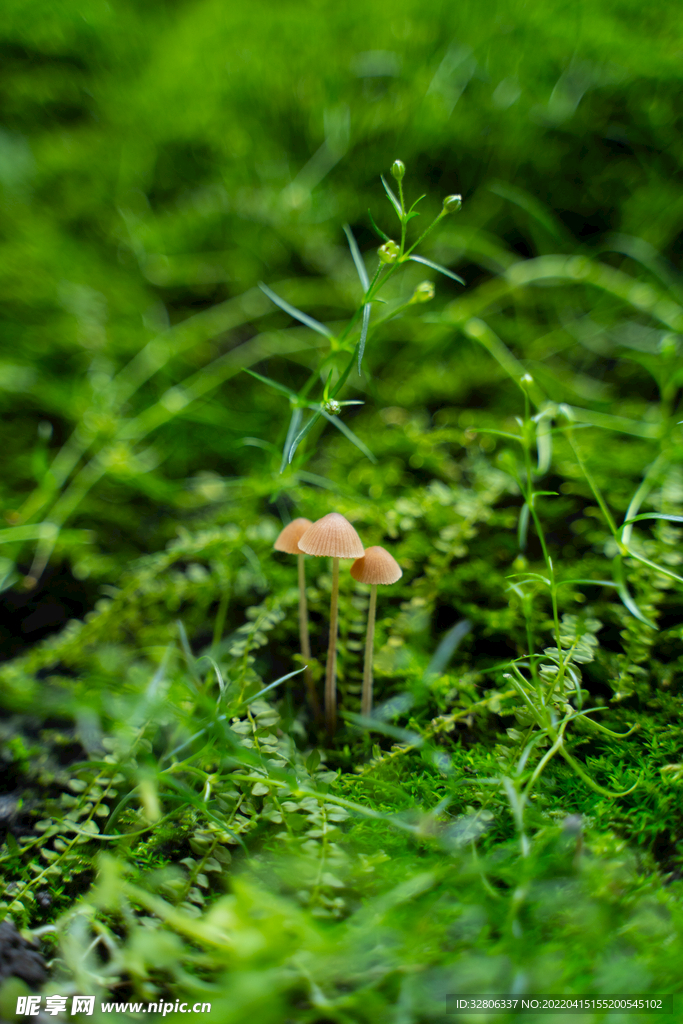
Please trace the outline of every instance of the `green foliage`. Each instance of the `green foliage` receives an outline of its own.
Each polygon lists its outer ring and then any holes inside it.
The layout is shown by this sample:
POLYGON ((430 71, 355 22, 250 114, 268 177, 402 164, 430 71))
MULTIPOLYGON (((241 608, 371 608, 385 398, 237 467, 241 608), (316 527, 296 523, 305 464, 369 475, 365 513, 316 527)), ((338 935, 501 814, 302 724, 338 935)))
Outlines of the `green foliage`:
MULTIPOLYGON (((7 71, 0 165, 3 210, 0 393, 6 430, 0 577, 7 610, 25 608, 19 654, 2 662, 0 910, 43 941, 52 966, 49 990, 125 1000, 210 1001, 216 1021, 420 1024, 444 1019, 447 992, 679 992, 681 955, 682 517, 683 286, 676 267, 683 214, 678 185, 679 22, 666 7, 611 5, 458 7, 288 5, 280 9, 196 0, 182 7, 78 7, 68 0, 58 5, 9 4, 0 33, 7 71), (376 712, 359 716, 368 595, 342 568, 338 668, 341 731, 329 745, 310 714, 298 645, 296 570, 292 558, 272 551, 283 521, 344 513, 367 545, 389 545, 404 577, 379 593, 374 665, 376 712), (64 606, 78 584, 84 604, 64 606)), ((314 681, 322 678, 332 574, 323 559, 306 559, 314 681)))

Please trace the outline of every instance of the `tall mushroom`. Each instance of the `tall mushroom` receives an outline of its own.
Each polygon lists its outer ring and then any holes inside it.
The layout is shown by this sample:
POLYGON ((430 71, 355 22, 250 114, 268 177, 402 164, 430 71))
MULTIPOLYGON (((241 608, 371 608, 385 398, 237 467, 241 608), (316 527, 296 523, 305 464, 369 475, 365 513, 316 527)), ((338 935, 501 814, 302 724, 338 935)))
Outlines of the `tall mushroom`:
POLYGON ((299 540, 312 524, 309 519, 301 517, 289 523, 280 533, 274 543, 275 550, 291 554, 296 554, 298 559, 299 621, 301 654, 306 664, 304 676, 311 706, 317 721, 321 719, 321 709, 311 671, 307 664, 310 660, 311 654, 309 638, 304 560, 305 556, 297 544, 299 540))
POLYGON ((395 583, 402 575, 402 570, 391 554, 381 546, 373 546, 365 550, 364 556, 355 560, 350 570, 352 576, 356 581, 371 585, 371 592, 368 619, 363 682, 361 700, 361 713, 369 716, 372 710, 372 667, 377 589, 377 585, 387 585, 395 583))
POLYGON ((336 728, 336 649, 338 622, 339 558, 360 558, 364 552, 363 546, 357 533, 351 524, 340 513, 330 513, 312 524, 299 540, 299 549, 308 554, 321 557, 331 557, 333 561, 329 643, 325 687, 325 715, 328 734, 332 737, 336 728))

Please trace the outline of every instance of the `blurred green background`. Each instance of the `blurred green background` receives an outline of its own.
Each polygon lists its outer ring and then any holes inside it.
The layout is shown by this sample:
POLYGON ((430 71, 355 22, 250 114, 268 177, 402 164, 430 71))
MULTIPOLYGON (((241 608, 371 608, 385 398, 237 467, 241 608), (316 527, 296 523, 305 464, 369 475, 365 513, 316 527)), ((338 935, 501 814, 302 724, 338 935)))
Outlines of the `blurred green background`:
MULTIPOLYGON (((638 276, 663 280, 675 296, 683 207, 680 185, 680 89, 683 31, 676 5, 617 2, 447 4, 203 2, 129 3, 6 2, 2 20, 0 184, 2 190, 0 383, 3 423, 2 507, 9 526, 57 519, 66 530, 43 553, 49 567, 30 593, 20 583, 31 568, 36 539, 4 547, 5 608, 19 618, 5 631, 5 654, 54 629, 95 602, 101 581, 114 579, 130 557, 159 548, 204 510, 229 499, 227 518, 241 518, 277 495, 279 459, 266 445, 282 446, 288 415, 286 403, 238 370, 246 363, 294 388, 316 361, 300 328, 288 348, 278 342, 290 320, 254 289, 260 279, 322 320, 343 320, 360 298, 341 224, 349 221, 364 252, 376 246, 366 210, 388 231, 390 214, 378 178, 398 156, 408 165, 407 194, 428 193, 424 211, 435 213, 445 193, 462 192, 464 211, 444 225, 423 251, 464 276, 468 294, 518 259, 552 252, 586 252, 638 276), (137 379, 122 398, 111 379, 152 340, 137 379), (221 372, 190 401, 182 383, 212 364, 221 372), (226 369, 224 360, 255 337, 255 345, 226 369), (50 470, 51 460, 72 437, 72 449, 50 470), (83 466, 92 476, 69 489, 83 466)), ((398 406, 457 426, 463 408, 518 413, 518 395, 474 342, 429 318, 463 294, 459 285, 439 277, 435 302, 424 316, 394 323, 378 337, 367 357, 368 379, 353 377, 346 395, 369 403, 345 417, 372 448, 377 409, 398 406)), ((554 399, 643 417, 652 395, 640 369, 620 357, 644 342, 625 332, 586 342, 587 317, 600 334, 622 316, 610 299, 559 289, 527 302, 493 305, 491 323, 554 399)), ((392 490, 387 472, 379 482, 347 470, 343 479, 365 504, 392 490)), ((340 470, 320 438, 308 471, 328 478, 340 470)), ((408 452, 393 495, 420 477, 408 452)), ((310 483, 289 477, 284 490, 291 507, 310 483)), ((407 289, 425 275, 407 273, 407 289)))
MULTIPOLYGON (((145 996, 194 984, 185 968, 222 979, 221 1020, 280 1022, 285 1006, 306 1001, 302 1022, 441 1020, 442 994, 455 984, 607 991, 680 989, 681 921, 681 523, 637 523, 627 551, 599 505, 598 484, 618 525, 630 509, 675 519, 682 512, 683 329, 681 135, 682 22, 678 5, 614 0, 387 3, 5 0, 0 21, 0 401, 2 416, 0 604, 3 800, 15 801, 17 841, 2 854, 11 900, 45 874, 53 891, 19 909, 26 924, 58 921, 80 992, 101 981, 80 973, 93 945, 77 906, 148 906, 119 869, 154 890, 156 869, 187 867, 174 893, 188 890, 206 849, 209 788, 174 790, 159 765, 225 717, 210 673, 199 702, 190 677, 204 678, 211 649, 231 685, 268 686, 297 666, 293 561, 271 549, 283 519, 340 511, 353 521, 366 544, 388 543, 404 570, 404 579, 380 599, 375 666, 377 703, 393 700, 400 725, 429 735, 453 714, 436 750, 387 750, 402 731, 369 737, 348 730, 325 754, 342 797, 382 811, 339 832, 349 863, 301 896, 289 855, 276 815, 247 778, 235 809, 251 846, 232 874, 222 867, 180 907, 190 921, 230 905, 237 950, 198 962, 192 926, 175 945, 156 944, 136 911, 105 967, 145 996), (461 275, 466 286, 411 263, 392 278, 385 297, 400 301, 427 277, 437 296, 378 329, 344 388, 343 421, 377 457, 374 463, 322 419, 283 474, 279 467, 291 411, 286 398, 242 371, 251 368, 297 392, 327 352, 328 341, 296 322, 259 291, 258 282, 336 329, 362 299, 342 225, 349 223, 371 270, 377 245, 369 214, 392 235, 397 227, 379 181, 397 157, 405 161, 408 203, 425 191, 421 226, 439 212, 446 194, 462 193, 463 212, 445 219, 419 251, 461 275), (533 853, 519 857, 513 800, 489 784, 514 769, 529 723, 504 693, 510 660, 553 641, 550 599, 541 583, 511 584, 512 572, 547 568, 533 523, 526 539, 515 447, 525 371, 538 424, 538 506, 561 591, 565 639, 588 622, 595 653, 581 662, 586 686, 611 737, 572 721, 570 747, 593 779, 626 797, 598 795, 557 756, 526 807, 533 853), (89 790, 103 750, 106 764, 122 767, 120 864, 102 858, 93 895, 95 846, 47 849, 68 808, 91 816, 89 790), (485 807, 481 866, 455 833, 480 815, 485 807), (292 980, 293 949, 320 963, 318 982, 292 980), (384 948, 391 968, 384 991, 375 972, 384 948), (465 617, 471 628, 455 652, 453 627, 465 617), (443 793, 453 831, 440 828, 443 793), (337 1015, 317 995, 336 991, 337 1015), (154 824, 157 794, 169 816, 154 824), (559 404, 574 409, 574 434, 559 404)), ((341 596, 340 707, 358 709, 366 600, 345 575, 341 596)), ((291 741, 292 764, 307 764, 314 728, 297 679, 275 691, 263 729, 291 741)), ((321 560, 307 560, 314 669, 322 676, 330 579, 321 560)), ((216 786, 214 824, 239 795, 216 786)), ((316 880, 328 854, 322 840, 309 850, 316 880)), ((225 757, 228 723, 216 739, 216 765, 225 757)), ((195 757, 214 775, 213 747, 195 757)))

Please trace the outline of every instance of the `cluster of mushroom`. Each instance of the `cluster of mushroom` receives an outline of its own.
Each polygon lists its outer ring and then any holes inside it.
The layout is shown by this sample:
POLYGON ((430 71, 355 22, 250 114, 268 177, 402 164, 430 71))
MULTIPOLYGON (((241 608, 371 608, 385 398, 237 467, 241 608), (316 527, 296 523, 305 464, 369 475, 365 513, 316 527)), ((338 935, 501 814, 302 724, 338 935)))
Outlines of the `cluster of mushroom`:
MULTIPOLYGON (((339 559, 355 559, 350 570, 352 577, 359 582, 371 585, 361 705, 362 714, 369 715, 372 709, 372 666, 377 586, 392 584, 402 576, 402 571, 392 555, 380 545, 364 549, 357 532, 344 516, 338 513, 331 513, 313 523, 305 518, 297 518, 282 530, 274 544, 275 550, 298 555, 300 641, 304 662, 310 658, 305 587, 304 554, 332 558, 333 571, 331 599, 329 643, 324 698, 325 718, 328 733, 332 736, 336 727, 336 655, 338 623, 339 559)), ((306 667, 305 676, 310 701, 316 717, 320 717, 320 707, 310 670, 306 667)))

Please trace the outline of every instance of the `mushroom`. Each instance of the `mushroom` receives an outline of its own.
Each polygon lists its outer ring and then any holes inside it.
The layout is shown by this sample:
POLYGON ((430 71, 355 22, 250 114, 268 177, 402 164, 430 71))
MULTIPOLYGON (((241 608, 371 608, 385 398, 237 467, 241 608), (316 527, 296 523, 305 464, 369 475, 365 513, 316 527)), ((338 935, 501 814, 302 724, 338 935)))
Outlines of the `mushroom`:
POLYGON ((333 563, 329 641, 325 688, 325 715, 328 733, 332 737, 336 727, 336 647, 338 622, 339 558, 360 558, 364 552, 362 542, 352 525, 340 513, 330 513, 312 524, 299 540, 299 549, 310 555, 332 557, 333 563))
POLYGON ((309 698, 316 720, 320 721, 321 709, 311 671, 307 664, 311 656, 308 627, 308 622, 304 560, 305 556, 298 546, 298 541, 312 524, 309 519, 301 517, 289 523, 280 533, 274 543, 275 550, 298 555, 299 620, 301 654, 305 664, 304 676, 309 698))
POLYGON ((350 572, 355 581, 371 585, 371 592, 368 619, 363 682, 361 700, 361 713, 369 716, 372 710, 372 664, 376 607, 377 585, 387 585, 395 583, 402 575, 402 570, 391 554, 381 546, 373 546, 366 549, 364 556, 357 559, 351 567, 350 572))

